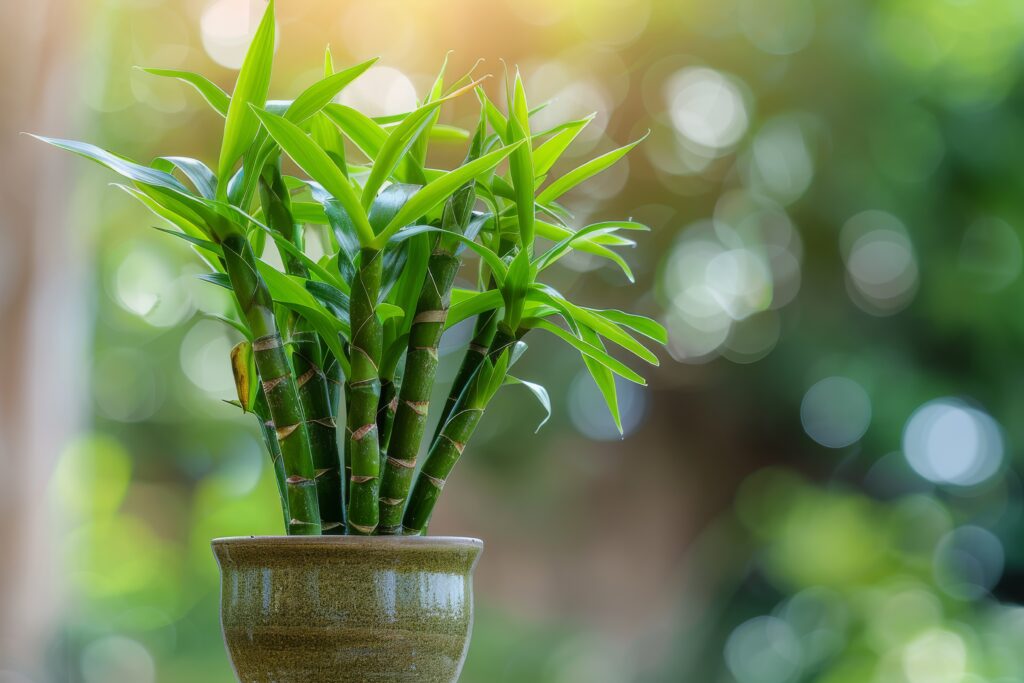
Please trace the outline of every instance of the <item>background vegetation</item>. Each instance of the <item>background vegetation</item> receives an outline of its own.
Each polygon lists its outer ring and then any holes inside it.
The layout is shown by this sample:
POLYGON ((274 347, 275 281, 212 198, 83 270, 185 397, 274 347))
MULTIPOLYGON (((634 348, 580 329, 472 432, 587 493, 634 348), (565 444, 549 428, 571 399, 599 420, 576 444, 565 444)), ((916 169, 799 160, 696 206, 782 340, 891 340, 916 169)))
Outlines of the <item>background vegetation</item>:
MULTIPOLYGON (((645 391, 621 387, 626 440, 620 442, 592 383, 571 353, 537 343, 521 371, 552 388, 555 416, 536 437, 530 433, 540 409, 515 395, 502 396, 439 507, 431 532, 480 536, 488 545, 477 578, 479 616, 465 683, 677 681, 756 683, 1006 683, 1024 678, 1024 564, 1020 443, 1024 443, 1021 341, 1024 105, 1024 9, 1011 0, 571 0, 343 2, 281 1, 277 91, 294 92, 318 76, 303 72, 329 41, 339 64, 383 58, 346 96, 379 114, 405 111, 451 49, 454 72, 483 56, 494 73, 502 58, 521 67, 535 100, 550 97, 553 118, 598 113, 579 154, 604 151, 652 128, 651 138, 625 162, 571 198, 578 214, 631 215, 653 227, 634 254, 639 287, 626 289, 614 269, 602 267, 575 288, 573 279, 601 264, 566 258, 558 286, 585 303, 608 303, 660 317, 671 330, 671 345, 645 391)), ((149 227, 153 219, 105 185, 103 172, 75 165, 66 230, 93 261, 85 318, 91 321, 80 365, 89 419, 59 453, 45 496, 58 522, 57 562, 62 568, 58 623, 31 679, 0 662, 0 680, 99 683, 225 683, 231 679, 218 634, 216 569, 207 542, 215 536, 278 530, 274 485, 251 423, 221 401, 234 391, 226 359, 234 337, 204 316, 227 306, 217 290, 189 276, 190 252, 149 227)), ((184 88, 123 67, 129 63, 212 72, 227 87, 263 6, 254 0, 84 0, 75 4, 63 54, 66 115, 53 134, 92 139, 142 158, 172 149, 194 157, 220 134, 213 115, 184 88)))

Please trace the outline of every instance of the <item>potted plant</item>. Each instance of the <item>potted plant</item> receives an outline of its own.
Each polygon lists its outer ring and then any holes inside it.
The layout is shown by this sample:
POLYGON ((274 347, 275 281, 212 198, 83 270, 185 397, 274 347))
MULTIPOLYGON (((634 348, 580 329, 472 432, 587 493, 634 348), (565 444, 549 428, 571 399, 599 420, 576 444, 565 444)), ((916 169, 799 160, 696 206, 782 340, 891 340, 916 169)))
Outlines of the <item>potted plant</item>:
POLYGON ((389 680, 456 681, 467 649, 472 620, 471 574, 483 545, 478 539, 425 537, 433 508, 495 393, 506 384, 523 385, 551 412, 546 389, 510 374, 535 329, 557 336, 579 353, 618 422, 615 375, 642 384, 642 377, 605 350, 607 341, 654 365, 658 359, 636 336, 664 343, 662 326, 642 316, 578 305, 544 282, 545 271, 573 249, 610 260, 633 278, 617 248, 634 244, 619 232, 646 229, 633 221, 603 222, 579 228, 558 201, 563 194, 621 159, 636 143, 614 150, 556 177, 551 170, 592 117, 567 122, 547 130, 533 130, 523 82, 517 74, 506 86, 507 110, 502 110, 468 74, 448 86, 444 67, 420 107, 400 116, 372 118, 334 101, 339 92, 373 64, 373 60, 337 72, 327 51, 324 77, 289 101, 267 101, 275 39, 274 5, 271 1, 252 41, 231 96, 198 74, 156 69, 146 71, 190 84, 225 120, 215 168, 190 157, 162 157, 145 166, 86 143, 47 138, 43 141, 101 163, 128 181, 117 185, 175 228, 162 230, 186 240, 211 270, 203 279, 233 292, 238 316, 224 319, 242 338, 231 354, 239 408, 257 417, 279 487, 286 536, 214 539, 213 549, 222 571, 222 624, 229 655, 242 683, 389 680), (472 317, 476 324, 444 403, 432 410, 440 339, 447 328, 472 317), (474 131, 438 124, 444 104, 475 92, 481 113, 474 131), (450 171, 427 165, 429 143, 436 138, 468 140, 465 162, 450 171), (328 253, 315 259, 303 248, 305 230, 322 230, 328 253), (284 269, 263 258, 272 242, 284 269), (460 274, 471 286, 454 286, 460 274))

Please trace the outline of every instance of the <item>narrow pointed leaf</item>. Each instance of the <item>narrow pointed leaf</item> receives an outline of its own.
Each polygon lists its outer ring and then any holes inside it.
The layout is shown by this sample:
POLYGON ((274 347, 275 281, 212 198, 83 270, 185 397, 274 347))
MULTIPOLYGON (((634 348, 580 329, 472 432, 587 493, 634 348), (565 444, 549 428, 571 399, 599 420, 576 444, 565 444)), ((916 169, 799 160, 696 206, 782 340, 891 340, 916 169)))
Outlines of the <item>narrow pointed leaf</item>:
POLYGON ((586 309, 593 313, 613 322, 633 330, 661 344, 668 344, 668 337, 666 328, 654 320, 646 317, 628 313, 614 309, 586 309))
POLYGON ((523 380, 511 375, 506 375, 505 380, 505 384, 510 385, 519 385, 523 386, 529 390, 541 405, 545 412, 545 418, 540 422, 535 430, 536 434, 549 420, 552 413, 551 400, 546 388, 541 385, 523 380))
POLYGON ((519 143, 499 149, 461 166, 454 170, 427 184, 408 200, 398 213, 378 234, 377 239, 378 245, 383 245, 399 230, 441 203, 468 181, 494 168, 513 151, 519 143))
POLYGON ((379 58, 374 58, 330 75, 307 88, 288 107, 284 114, 285 119, 297 124, 301 123, 313 115, 319 112, 329 103, 349 84, 369 69, 379 58))
POLYGON ((350 182, 323 150, 314 142, 297 126, 281 117, 262 111, 253 109, 255 113, 271 135, 285 152, 313 179, 319 183, 340 204, 341 208, 349 214, 361 244, 369 244, 373 239, 373 231, 356 193, 350 182))
POLYGON ((630 221, 609 221, 607 222, 595 223, 580 230, 563 239, 539 257, 536 262, 538 270, 542 271, 551 265, 568 252, 576 243, 591 236, 595 237, 606 234, 612 234, 619 230, 629 230, 644 231, 648 230, 646 225, 630 221))
POLYGON ((477 253, 493 272, 496 280, 499 284, 503 282, 509 269, 495 252, 465 236, 459 233, 428 225, 417 225, 403 229, 392 238, 392 243, 405 240, 423 233, 439 233, 459 242, 477 253))
POLYGON ((109 152, 89 143, 33 135, 31 136, 46 143, 73 153, 98 163, 135 182, 188 194, 188 189, 179 181, 167 172, 141 165, 109 152))
POLYGON ((542 204, 547 204, 554 201, 579 184, 605 170, 618 161, 641 142, 645 137, 600 156, 587 162, 554 181, 537 195, 537 201, 542 204))
MULTIPOLYGON (((620 435, 623 431, 615 378, 611 370, 592 358, 585 356, 583 358, 586 367, 602 395, 620 435)), ((581 336, 584 340, 598 348, 604 349, 602 342, 595 332, 585 329, 581 329, 581 336)))
POLYGON ((193 158, 171 156, 158 158, 154 163, 154 167, 169 173, 175 168, 179 170, 188 178, 200 195, 207 199, 215 199, 217 179, 212 170, 202 162, 193 158))
POLYGON ((535 184, 532 148, 530 142, 529 113, 523 81, 517 72, 513 88, 513 95, 508 126, 509 139, 514 142, 526 142, 517 147, 510 156, 510 174, 514 195, 521 245, 528 258, 533 256, 535 209, 534 202, 535 184))
POLYGON ((595 115, 591 114, 586 118, 571 122, 538 147, 533 151, 534 167, 534 174, 537 178, 546 175, 579 134, 593 119, 595 115))
POLYGON ((275 43, 275 23, 274 0, 270 0, 247 52, 237 79, 227 112, 217 172, 222 184, 218 189, 221 197, 226 199, 227 191, 226 181, 235 163, 250 146, 258 133, 260 123, 249 105, 264 106, 269 88, 275 43))
POLYGON ((531 296, 539 297, 541 302, 549 304, 560 310, 568 322, 581 328, 586 327, 652 365, 659 366, 659 359, 648 349, 617 325, 587 309, 578 306, 569 301, 556 290, 548 285, 538 284, 531 289, 531 296))
POLYGON ((218 256, 222 256, 223 252, 220 246, 208 240, 202 239, 183 232, 154 226, 155 229, 163 233, 168 234, 183 240, 212 253, 218 256))
POLYGON ((575 348, 583 355, 593 359, 625 379, 640 385, 646 385, 645 379, 620 361, 611 356, 605 351, 580 339, 571 333, 545 320, 531 320, 532 327, 550 332, 575 348))
POLYGON ((447 329, 466 319, 490 310, 499 309, 503 304, 501 293, 497 290, 489 290, 482 292, 473 292, 471 296, 458 301, 453 289, 453 302, 450 308, 444 327, 447 329))
POLYGON ((227 116, 230 102, 230 96, 216 85, 203 76, 192 72, 168 69, 150 68, 141 68, 144 72, 161 77, 174 78, 190 85, 197 90, 216 112, 222 116, 227 116))

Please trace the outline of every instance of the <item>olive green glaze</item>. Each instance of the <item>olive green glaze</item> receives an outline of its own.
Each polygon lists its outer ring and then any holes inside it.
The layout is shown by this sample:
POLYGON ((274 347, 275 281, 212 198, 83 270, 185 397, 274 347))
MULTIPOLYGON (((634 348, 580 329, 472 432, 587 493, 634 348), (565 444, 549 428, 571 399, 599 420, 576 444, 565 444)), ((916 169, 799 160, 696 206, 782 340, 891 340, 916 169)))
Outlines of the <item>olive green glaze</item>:
POLYGON ((484 545, 479 539, 427 537, 292 536, 288 537, 248 537, 217 539, 211 543, 222 573, 222 631, 240 683, 339 683, 347 681, 421 681, 427 683, 452 683, 457 682, 468 647, 473 619, 472 573, 484 545))

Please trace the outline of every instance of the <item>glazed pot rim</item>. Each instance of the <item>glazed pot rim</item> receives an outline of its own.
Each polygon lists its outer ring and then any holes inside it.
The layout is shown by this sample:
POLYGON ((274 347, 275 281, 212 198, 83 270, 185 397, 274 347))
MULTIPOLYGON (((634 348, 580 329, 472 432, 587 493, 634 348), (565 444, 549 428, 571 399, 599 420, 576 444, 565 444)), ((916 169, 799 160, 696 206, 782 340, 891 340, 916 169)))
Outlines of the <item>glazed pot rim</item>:
POLYGON ((244 536, 222 537, 212 539, 211 546, 216 547, 245 545, 250 546, 267 546, 316 545, 320 546, 355 547, 366 546, 370 547, 395 546, 412 548, 416 547, 455 548, 461 547, 482 549, 484 545, 482 540, 470 537, 442 536, 366 536, 344 535, 308 536, 267 535, 257 536, 244 536))

